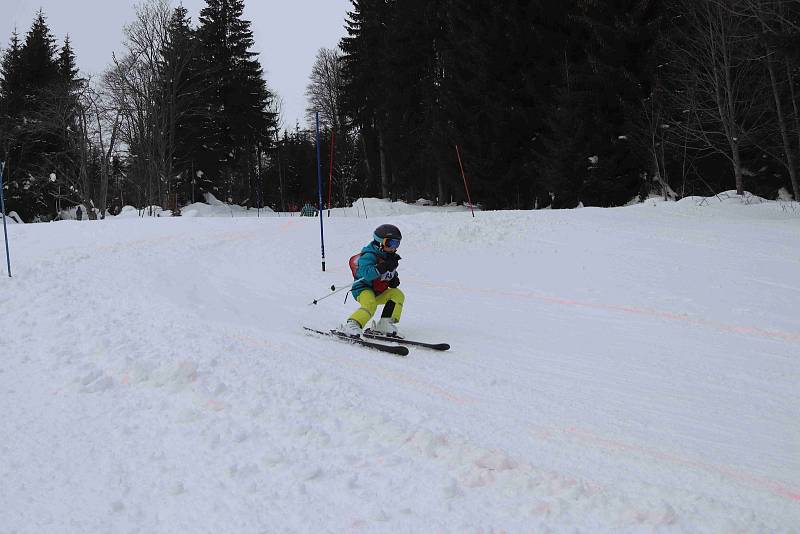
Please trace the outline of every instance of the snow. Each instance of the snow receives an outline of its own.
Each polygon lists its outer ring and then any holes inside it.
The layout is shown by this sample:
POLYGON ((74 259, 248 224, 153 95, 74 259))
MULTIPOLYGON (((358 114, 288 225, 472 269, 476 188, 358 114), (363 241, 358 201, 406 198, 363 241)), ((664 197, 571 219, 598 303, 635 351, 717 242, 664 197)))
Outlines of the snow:
POLYGON ((545 532, 795 532, 800 522, 800 315, 796 312, 800 290, 800 211, 749 196, 746 203, 731 193, 670 203, 655 198, 626 208, 469 213, 464 207, 439 208, 365 199, 369 220, 352 207, 325 218, 327 272, 320 272, 319 220, 275 214, 258 218, 230 206, 194 206, 195 217, 117 217, 85 224, 74 221, 9 226, 14 278, 0 276, 0 532, 545 532), (401 331, 409 337, 453 345, 444 353, 414 349, 402 359, 303 333, 301 324, 325 329, 341 322, 355 308, 336 296, 311 307, 308 303, 349 279, 347 261, 385 221, 398 225, 404 233, 400 271, 406 302, 401 331))
POLYGON ((6 224, 23 224, 23 221, 16 211, 9 211, 7 218, 0 212, 0 224, 5 220, 6 224))

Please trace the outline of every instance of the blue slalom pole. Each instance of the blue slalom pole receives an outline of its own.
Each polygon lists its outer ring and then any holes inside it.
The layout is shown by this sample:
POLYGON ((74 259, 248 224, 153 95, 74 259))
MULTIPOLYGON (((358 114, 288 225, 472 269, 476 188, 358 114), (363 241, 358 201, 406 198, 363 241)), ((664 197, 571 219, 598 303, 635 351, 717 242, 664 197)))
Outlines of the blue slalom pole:
POLYGON ((9 278, 12 277, 10 261, 10 257, 6 224, 6 217, 4 201, 3 178, 5 162, 0 162, 0 214, 2 214, 5 245, 7 260, 7 269, 9 278))
POLYGON ((323 215, 322 194, 321 156, 320 153, 320 139, 319 116, 319 112, 316 112, 316 147, 317 163, 318 185, 318 210, 320 222, 321 246, 322 272, 325 272, 325 259, 323 215))

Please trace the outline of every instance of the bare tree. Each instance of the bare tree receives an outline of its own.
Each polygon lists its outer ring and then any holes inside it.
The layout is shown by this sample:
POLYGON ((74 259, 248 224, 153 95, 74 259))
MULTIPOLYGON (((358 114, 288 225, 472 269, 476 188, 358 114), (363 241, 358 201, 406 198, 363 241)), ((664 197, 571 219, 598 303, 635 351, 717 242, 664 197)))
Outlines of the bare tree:
POLYGON ((727 0, 727 7, 714 0, 676 0, 676 31, 670 41, 674 59, 673 63, 675 88, 672 94, 677 108, 683 112, 683 119, 671 124, 693 143, 723 156, 731 162, 738 195, 744 194, 744 168, 742 162, 742 151, 748 147, 757 146, 768 124, 768 102, 764 97, 764 77, 761 73, 761 63, 753 56, 757 45, 757 34, 750 20, 736 15, 731 7, 736 8, 748 0, 727 0))
POLYGON ((111 161, 116 144, 119 121, 119 112, 106 96, 101 93, 91 79, 80 79, 69 92, 60 92, 60 97, 51 99, 50 104, 38 118, 36 122, 50 131, 58 132, 60 152, 43 155, 42 171, 50 173, 51 188, 50 193, 56 200, 57 208, 63 201, 83 203, 87 208, 87 217, 95 220, 98 211, 104 219, 107 202, 108 182, 111 171, 111 161))
POLYGON ((88 140, 96 149, 99 154, 99 170, 100 188, 98 196, 98 206, 100 217, 104 219, 107 209, 108 190, 110 177, 112 173, 112 159, 118 137, 121 115, 120 110, 111 104, 106 96, 90 88, 83 96, 81 107, 82 113, 82 122, 88 125, 91 119, 93 130, 88 140))
MULTIPOLYGON (((362 157, 369 173, 369 162, 365 151, 361 154, 359 143, 364 147, 363 135, 359 132, 354 132, 348 120, 343 115, 341 104, 344 93, 342 71, 341 52, 337 49, 320 48, 310 76, 310 82, 306 91, 308 102, 306 117, 309 123, 313 124, 316 112, 319 111, 321 127, 334 131, 336 136, 334 181, 343 203, 348 200, 350 191, 356 179, 359 158, 362 157)), ((381 136, 381 156, 383 175, 386 176, 385 156, 381 136)), ((388 196, 388 185, 385 194, 388 196)))
POLYGON ((164 106, 165 94, 162 87, 159 70, 160 54, 167 44, 168 28, 171 12, 168 0, 150 0, 137 6, 135 22, 125 27, 125 42, 126 52, 121 58, 113 57, 113 65, 104 76, 105 85, 121 114, 119 125, 119 135, 127 148, 131 159, 131 172, 134 178, 145 183, 145 198, 148 205, 164 205, 169 188, 169 174, 171 167, 171 153, 167 146, 170 140, 169 119, 169 106, 164 106))
POLYGON ((343 81, 341 73, 341 55, 338 49, 321 48, 318 52, 310 77, 310 82, 306 90, 306 96, 308 100, 308 106, 306 110, 306 117, 310 124, 314 124, 315 114, 319 110, 321 126, 340 133, 342 124, 340 106, 343 93, 343 81))
POLYGON ((744 0, 738 5, 733 5, 717 0, 725 8, 732 11, 735 15, 753 20, 761 31, 760 43, 763 48, 762 62, 769 75, 770 86, 778 128, 780 135, 783 158, 776 157, 786 168, 789 174, 794 197, 800 199, 800 187, 798 177, 798 157, 800 153, 800 124, 794 66, 785 48, 793 46, 782 42, 788 35, 800 33, 800 24, 796 21, 800 10, 800 0, 744 0))

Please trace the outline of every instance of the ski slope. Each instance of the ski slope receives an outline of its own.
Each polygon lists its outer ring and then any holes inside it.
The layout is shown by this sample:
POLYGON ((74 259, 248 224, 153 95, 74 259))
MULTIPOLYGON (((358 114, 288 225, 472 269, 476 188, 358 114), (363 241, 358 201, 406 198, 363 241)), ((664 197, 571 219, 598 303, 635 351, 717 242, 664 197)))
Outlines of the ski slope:
POLYGON ((320 271, 319 220, 265 213, 253 218, 223 206, 195 206, 182 218, 121 217, 110 220, 9 225, 14 278, 0 277, 0 532, 39 533, 94 532, 799 532, 800 524, 800 210, 796 205, 712 197, 669 203, 651 201, 626 208, 468 213, 370 201, 364 210, 341 210, 325 220, 327 272, 320 271), (400 331, 410 338, 452 344, 444 354, 415 348, 403 359, 303 333, 302 325, 329 329, 355 309, 338 295, 311 307, 309 303, 350 278, 346 262, 384 221, 398 225, 404 233, 399 273, 407 301, 400 331))

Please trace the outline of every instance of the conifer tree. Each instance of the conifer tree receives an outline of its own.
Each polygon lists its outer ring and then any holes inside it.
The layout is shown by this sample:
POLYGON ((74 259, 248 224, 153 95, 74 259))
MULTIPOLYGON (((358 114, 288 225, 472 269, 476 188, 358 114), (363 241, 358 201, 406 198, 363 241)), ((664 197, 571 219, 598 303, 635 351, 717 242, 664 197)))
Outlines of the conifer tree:
POLYGON ((77 78, 78 72, 75 55, 72 49, 69 35, 67 35, 58 57, 57 65, 59 81, 67 87, 71 87, 75 82, 77 78))
POLYGON ((209 106, 209 117, 203 132, 206 157, 202 164, 204 172, 213 176, 218 190, 228 198, 242 200, 251 196, 254 160, 258 142, 269 143, 266 133, 276 123, 276 117, 267 110, 272 97, 263 77, 263 71, 252 49, 254 42, 250 22, 242 18, 244 7, 243 0, 206 0, 206 7, 201 10, 198 34, 201 45, 201 56, 210 87, 209 106))
POLYGON ((392 75, 387 64, 389 43, 388 34, 392 25, 391 15, 393 5, 385 0, 350 0, 353 7, 347 18, 347 36, 341 40, 340 47, 343 53, 342 62, 342 74, 344 87, 343 110, 361 130, 362 140, 366 145, 366 136, 371 137, 373 146, 377 146, 378 158, 380 170, 380 194, 384 197, 389 197, 390 183, 387 165, 386 129, 388 124, 388 107, 392 104, 386 100, 387 85, 392 75))
POLYGON ((206 115, 204 107, 208 93, 206 79, 199 53, 199 43, 187 11, 182 5, 174 9, 168 25, 165 45, 160 52, 159 73, 162 95, 161 101, 164 108, 161 114, 167 139, 165 156, 168 176, 179 175, 179 181, 177 185, 185 201, 190 198, 191 184, 195 177, 193 173, 194 155, 202 152, 202 138, 203 120, 206 115))
POLYGON ((12 40, 12 46, 3 60, 3 106, 9 119, 2 129, 4 150, 9 169, 7 175, 9 194, 9 209, 15 209, 25 220, 31 220, 37 215, 50 211, 46 194, 51 166, 48 162, 64 148, 59 141, 58 129, 49 118, 53 107, 59 100, 58 80, 57 48, 43 12, 39 10, 21 47, 15 34, 12 40))
POLYGON ((22 113, 24 102, 24 80, 20 40, 16 30, 12 35, 10 45, 6 50, 0 63, 0 117, 5 122, 22 113))
POLYGON ((4 180, 6 196, 10 205, 18 198, 19 185, 16 178, 23 175, 19 169, 22 152, 19 140, 25 101, 23 71, 20 40, 18 34, 14 30, 10 44, 4 53, 0 65, 0 160, 5 161, 4 180))
POLYGON ((342 66, 346 97, 344 105, 348 113, 359 126, 370 126, 380 114, 384 112, 383 106, 385 102, 383 96, 389 74, 385 61, 388 54, 387 32, 389 25, 389 8, 385 0, 351 0, 353 8, 348 14, 347 25, 348 36, 343 38, 340 45, 343 53, 342 66))
POLYGON ((33 110, 42 105, 42 95, 53 84, 59 80, 59 66, 56 58, 57 48, 53 37, 47 24, 43 12, 39 11, 27 35, 21 50, 24 89, 26 94, 27 103, 33 110))

